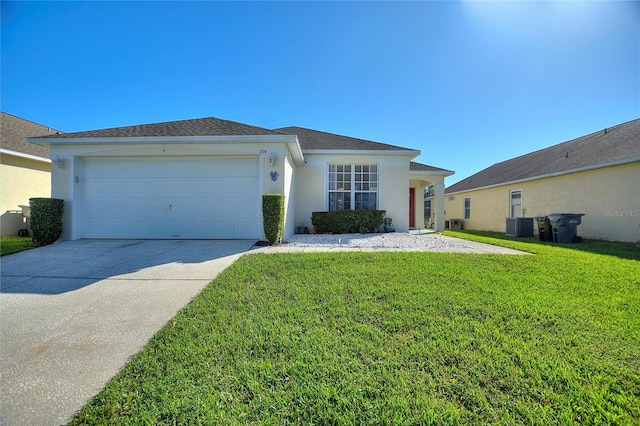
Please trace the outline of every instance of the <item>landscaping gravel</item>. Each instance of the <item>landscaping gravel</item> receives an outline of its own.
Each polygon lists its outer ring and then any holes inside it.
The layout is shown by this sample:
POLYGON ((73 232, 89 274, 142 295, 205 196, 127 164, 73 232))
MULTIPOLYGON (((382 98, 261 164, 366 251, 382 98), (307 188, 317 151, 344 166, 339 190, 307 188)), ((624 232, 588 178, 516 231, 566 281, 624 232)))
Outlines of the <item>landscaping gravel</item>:
POLYGON ((433 232, 413 231, 408 233, 352 234, 296 234, 288 238, 282 245, 270 247, 273 251, 322 251, 339 249, 386 250, 453 252, 480 253, 525 254, 522 252, 507 248, 450 237, 433 232))

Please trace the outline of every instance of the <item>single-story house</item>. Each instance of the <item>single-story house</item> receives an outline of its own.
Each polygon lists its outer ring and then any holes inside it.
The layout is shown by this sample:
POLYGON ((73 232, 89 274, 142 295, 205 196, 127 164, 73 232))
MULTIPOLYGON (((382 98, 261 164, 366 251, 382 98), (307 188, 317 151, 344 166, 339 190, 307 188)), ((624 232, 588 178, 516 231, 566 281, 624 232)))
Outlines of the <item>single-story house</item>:
POLYGON ((30 197, 49 197, 51 190, 51 178, 50 174, 51 164, 49 148, 28 143, 27 137, 51 135, 60 132, 49 127, 26 120, 4 112, 0 112, 0 174, 2 178, 2 183, 0 187, 0 236, 10 236, 17 235, 19 231, 25 227, 21 206, 28 206, 30 197))
POLYGON ((293 234, 297 226, 304 224, 311 228, 311 212, 345 209, 383 209, 391 217, 397 230, 401 232, 423 223, 422 192, 426 185, 435 185, 442 212, 436 216, 436 226, 444 229, 444 178, 454 172, 413 162, 421 151, 402 147, 298 127, 268 129, 212 117, 62 134, 30 139, 31 143, 49 146, 55 162, 52 171, 52 197, 65 199, 65 207, 63 239, 99 238, 204 239, 264 238, 261 207, 262 193, 279 193, 285 196, 285 239, 293 234))
POLYGON ((464 229, 505 232, 506 218, 521 217, 542 217, 552 213, 581 213, 585 214, 577 228, 578 235, 586 238, 628 242, 640 242, 640 118, 587 135, 495 164, 448 187, 445 192, 445 207, 447 220, 461 219, 464 229))

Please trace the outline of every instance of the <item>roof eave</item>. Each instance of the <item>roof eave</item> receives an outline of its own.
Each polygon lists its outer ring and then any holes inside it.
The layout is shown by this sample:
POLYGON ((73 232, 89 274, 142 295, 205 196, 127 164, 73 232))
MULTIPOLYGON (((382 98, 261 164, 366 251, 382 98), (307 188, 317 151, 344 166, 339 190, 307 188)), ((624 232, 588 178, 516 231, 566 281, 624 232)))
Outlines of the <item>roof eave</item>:
POLYGON ((410 171, 410 175, 435 175, 444 176, 446 177, 451 176, 455 174, 455 171, 443 170, 439 170, 435 171, 410 171))
POLYGON ((28 138, 29 143, 41 145, 93 145, 106 144, 113 145, 136 144, 212 144, 235 143, 285 143, 296 166, 300 166, 304 165, 304 157, 298 139, 296 135, 284 135, 241 135, 219 136, 156 136, 134 137, 88 137, 66 138, 62 137, 54 138, 28 138))
POLYGON ((291 155, 292 160, 296 166, 304 166, 305 162, 303 153, 299 143, 298 137, 295 135, 290 135, 287 137, 292 139, 287 142, 288 149, 291 155))
POLYGON ((302 149, 303 154, 316 155, 370 155, 405 156, 410 156, 412 159, 420 155, 421 152, 416 150, 357 150, 335 149, 311 150, 302 149))
POLYGON ((75 137, 71 138, 61 137, 52 138, 44 137, 36 137, 28 138, 29 143, 44 145, 70 145, 119 144, 146 144, 169 143, 230 143, 283 142, 288 143, 293 141, 298 142, 296 136, 284 135, 238 135, 206 136, 147 136, 125 137, 75 137))
POLYGON ((503 186, 516 184, 526 182, 548 178, 561 176, 576 173, 589 171, 604 168, 627 164, 636 162, 640 162, 640 157, 635 157, 633 158, 607 163, 579 168, 558 172, 557 172, 520 179, 509 181, 488 185, 470 188, 453 192, 446 192, 447 195, 452 195, 474 191, 494 188, 503 186))
POLYGON ((0 154, 6 155, 10 155, 22 158, 38 161, 46 163, 51 163, 51 160, 47 158, 34 155, 0 148, 0 154))

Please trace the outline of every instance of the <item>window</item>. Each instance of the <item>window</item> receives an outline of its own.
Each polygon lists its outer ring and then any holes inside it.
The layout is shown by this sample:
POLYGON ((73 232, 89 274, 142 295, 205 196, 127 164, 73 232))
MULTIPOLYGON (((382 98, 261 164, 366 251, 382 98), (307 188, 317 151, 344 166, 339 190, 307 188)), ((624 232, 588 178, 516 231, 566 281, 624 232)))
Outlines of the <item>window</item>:
POLYGON ((337 165, 331 164, 329 167, 328 185, 329 191, 328 197, 329 201, 329 211, 350 209, 359 210, 375 210, 377 207, 377 198, 378 180, 377 165, 337 165))
POLYGON ((425 220, 430 220, 431 216, 431 199, 426 199, 424 202, 424 216, 425 220))
POLYGON ((510 217, 522 217, 523 213, 522 204, 522 195, 521 190, 511 190, 510 193, 510 217))
POLYGON ((471 204, 470 197, 465 197, 464 200, 464 219, 470 219, 471 204))

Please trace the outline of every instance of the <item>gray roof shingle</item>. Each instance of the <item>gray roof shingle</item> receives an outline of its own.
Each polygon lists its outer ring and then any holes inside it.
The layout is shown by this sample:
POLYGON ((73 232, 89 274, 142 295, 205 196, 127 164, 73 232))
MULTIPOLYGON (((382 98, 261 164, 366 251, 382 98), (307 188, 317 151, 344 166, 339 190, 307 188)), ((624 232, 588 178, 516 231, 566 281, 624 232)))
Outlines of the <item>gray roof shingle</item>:
POLYGON ((410 164, 410 171, 423 172, 421 171, 428 172, 445 172, 449 173, 454 174, 454 172, 450 170, 440 168, 424 164, 411 161, 410 164))
POLYGON ((199 136, 229 136, 282 135, 282 133, 276 131, 213 117, 193 119, 129 126, 110 128, 97 130, 83 131, 49 136, 46 138, 107 138, 126 137, 199 136))
POLYGON ((416 151, 411 149, 352 137, 345 136, 295 126, 291 126, 274 129, 286 134, 297 135, 302 151, 317 150, 356 150, 367 151, 371 150, 404 151, 416 151))
POLYGON ((46 136, 42 139, 65 138, 111 138, 134 137, 156 137, 205 136, 297 135, 302 151, 315 150, 344 150, 367 151, 379 150, 384 151, 402 151, 415 152, 415 150, 403 147, 325 132, 294 126, 275 129, 268 129, 212 117, 204 118, 138 125, 77 132, 46 136))
POLYGON ((464 191, 516 181, 604 165, 633 160, 640 161, 640 118, 596 132, 495 164, 447 188, 445 193, 451 193, 464 191))
POLYGON ((55 129, 20 118, 4 112, 0 112, 0 148, 44 158, 50 159, 50 151, 48 147, 40 146, 28 143, 27 138, 51 135, 60 132, 55 129))

